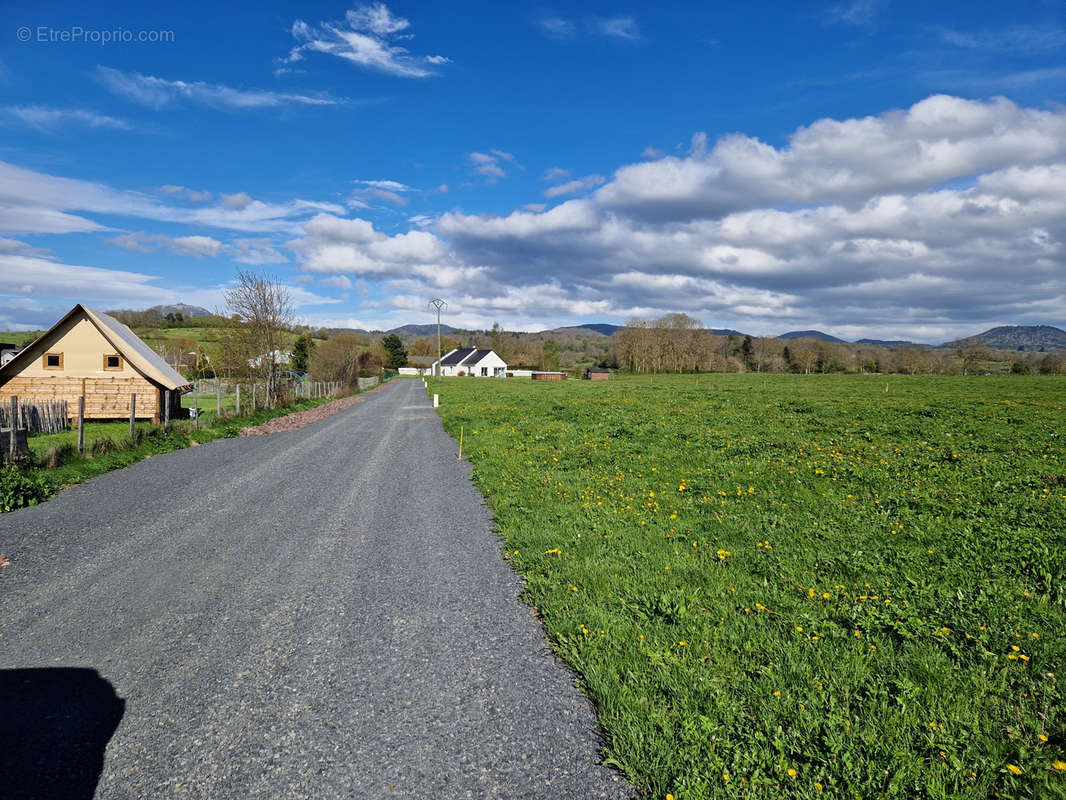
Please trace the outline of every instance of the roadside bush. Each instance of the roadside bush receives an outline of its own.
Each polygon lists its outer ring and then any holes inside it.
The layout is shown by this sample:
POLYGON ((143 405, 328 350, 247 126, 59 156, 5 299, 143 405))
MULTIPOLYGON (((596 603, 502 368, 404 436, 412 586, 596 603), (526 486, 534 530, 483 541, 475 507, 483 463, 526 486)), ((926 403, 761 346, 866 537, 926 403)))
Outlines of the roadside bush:
POLYGON ((13 466, 8 466, 0 470, 0 511, 4 512, 36 504, 52 495, 55 488, 51 482, 38 473, 29 471, 13 466))

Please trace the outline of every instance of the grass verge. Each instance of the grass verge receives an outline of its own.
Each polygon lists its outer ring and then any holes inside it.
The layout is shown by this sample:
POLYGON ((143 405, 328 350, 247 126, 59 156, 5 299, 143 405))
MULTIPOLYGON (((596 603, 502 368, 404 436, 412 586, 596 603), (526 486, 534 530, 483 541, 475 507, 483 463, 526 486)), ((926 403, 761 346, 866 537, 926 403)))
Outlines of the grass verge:
POLYGON ((173 421, 168 432, 164 432, 161 426, 138 424, 136 440, 131 440, 128 435, 128 423, 94 423, 86 425, 86 450, 84 456, 78 456, 76 450, 76 431, 30 438, 31 459, 28 464, 0 466, 0 511, 5 512, 33 505, 55 495, 64 487, 82 482, 97 475, 128 466, 149 456, 173 451, 221 438, 232 438, 239 435, 241 428, 252 426, 295 412, 311 409, 340 398, 331 397, 298 401, 282 408, 264 409, 239 417, 215 418, 196 429, 190 420, 173 421))
POLYGON ((437 385, 445 428, 463 443, 476 482, 489 499, 507 556, 525 582, 524 599, 540 612, 555 652, 576 669, 606 733, 606 756, 653 798, 819 798, 1041 798, 1066 796, 1066 699, 1061 688, 1066 647, 1066 394, 1059 378, 881 378, 869 376, 713 376, 613 378, 609 383, 447 380, 437 385))

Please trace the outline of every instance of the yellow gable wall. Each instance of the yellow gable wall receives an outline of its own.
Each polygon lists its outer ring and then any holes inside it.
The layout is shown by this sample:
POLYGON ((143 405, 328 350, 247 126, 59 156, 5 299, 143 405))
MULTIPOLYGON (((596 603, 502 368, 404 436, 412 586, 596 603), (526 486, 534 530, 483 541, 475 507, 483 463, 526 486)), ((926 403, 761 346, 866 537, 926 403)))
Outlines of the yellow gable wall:
POLYGON ((23 377, 134 377, 139 374, 121 357, 121 370, 104 370, 104 354, 117 354, 115 347, 109 343, 92 322, 85 317, 72 319, 64 329, 56 332, 50 337, 44 349, 36 348, 35 358, 18 373, 23 377), (63 353, 63 369, 49 368, 44 368, 44 353, 63 353))

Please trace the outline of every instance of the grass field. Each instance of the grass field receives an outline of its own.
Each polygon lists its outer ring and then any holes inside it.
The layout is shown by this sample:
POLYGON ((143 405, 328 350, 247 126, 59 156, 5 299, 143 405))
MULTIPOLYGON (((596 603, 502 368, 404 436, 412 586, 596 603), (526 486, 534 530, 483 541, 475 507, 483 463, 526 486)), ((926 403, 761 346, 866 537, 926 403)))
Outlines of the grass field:
POLYGON ((1066 671, 1066 380, 1055 378, 881 378, 870 376, 712 375, 613 379, 606 383, 452 379, 432 384, 447 431, 462 439, 477 482, 490 500, 508 557, 526 582, 525 599, 539 611, 556 652, 575 668, 607 734, 606 756, 653 798, 756 797, 947 798, 1066 797, 1066 671))

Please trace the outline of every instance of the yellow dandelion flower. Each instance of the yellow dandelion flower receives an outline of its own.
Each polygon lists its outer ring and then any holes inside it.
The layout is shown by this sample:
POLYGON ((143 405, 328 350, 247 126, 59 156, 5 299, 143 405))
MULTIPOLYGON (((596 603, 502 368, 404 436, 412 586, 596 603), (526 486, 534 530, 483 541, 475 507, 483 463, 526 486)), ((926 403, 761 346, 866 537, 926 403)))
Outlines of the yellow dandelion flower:
POLYGON ((1011 648, 1011 650, 1015 652, 1019 652, 1020 650, 1020 648, 1016 645, 1012 645, 1011 648))
POLYGON ((725 782, 729 782, 731 778, 728 772, 724 772, 723 775, 723 781, 725 782))
POLYGON ((1062 771, 1066 771, 1066 762, 1062 761, 1056 761, 1051 765, 1054 770, 1062 771))
POLYGON ((827 592, 826 592, 822 594, 823 599, 829 599, 831 596, 831 594, 827 592))
POLYGON ((1022 774, 1022 770, 1018 766, 1011 764, 1007 764, 1007 768, 1012 774, 1017 775, 1022 774))
POLYGON ((682 640, 680 641, 679 642, 679 646, 683 647, 687 646, 687 642, 683 640, 682 640))
POLYGON ((801 626, 796 626, 796 630, 797 632, 801 632, 803 631, 803 627, 801 626))
POLYGON ((1046 734, 1042 733, 1038 735, 1038 739, 1042 742, 1047 742, 1048 738, 1046 734))
POLYGON ((777 690, 773 692, 773 696, 776 697, 780 697, 781 695, 781 691, 779 690, 777 690))
POLYGON ((796 769, 792 768, 787 769, 787 773, 790 777, 795 778, 798 774, 796 769))

